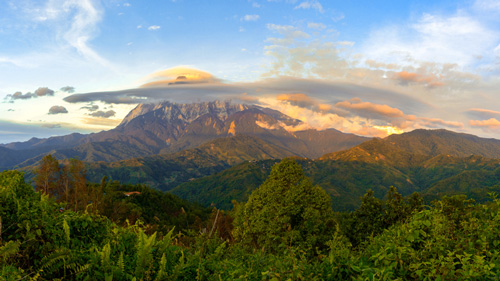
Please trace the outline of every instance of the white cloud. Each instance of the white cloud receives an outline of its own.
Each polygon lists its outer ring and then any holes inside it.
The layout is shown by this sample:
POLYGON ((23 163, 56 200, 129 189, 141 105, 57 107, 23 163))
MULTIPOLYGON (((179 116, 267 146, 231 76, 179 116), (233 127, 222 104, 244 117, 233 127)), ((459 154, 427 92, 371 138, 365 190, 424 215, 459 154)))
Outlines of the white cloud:
POLYGON ((260 16, 258 15, 246 15, 241 19, 244 21, 255 21, 259 20, 260 16))
POLYGON ((308 28, 313 29, 321 30, 326 28, 327 27, 323 24, 321 23, 317 23, 312 22, 308 23, 308 28))
POLYGON ((260 8, 261 7, 260 4, 256 3, 258 2, 253 2, 252 5, 252 7, 256 8, 260 8))
POLYGON ((365 43, 362 51, 368 58, 387 63, 396 63, 415 66, 422 62, 447 63, 457 64, 461 68, 473 67, 478 64, 487 63, 487 56, 500 40, 500 33, 471 16, 459 14, 447 17, 429 14, 424 14, 417 22, 406 25, 397 25, 387 26, 374 31, 365 43))
POLYGON ((157 25, 151 25, 153 26, 149 26, 148 29, 149 30, 158 30, 162 27, 157 25))
POLYGON ((137 29, 141 29, 142 27, 142 25, 138 25, 137 28, 137 29))
POLYGON ((296 6, 295 9, 314 9, 321 13, 324 13, 324 11, 323 7, 319 1, 315 0, 311 0, 309 1, 305 1, 296 6))
POLYGON ((130 3, 124 3, 123 6, 128 7, 132 6, 131 5, 130 3))
POLYGON ((58 35, 62 33, 62 38, 80 54, 88 60, 99 63, 104 66, 110 66, 110 63, 89 46, 89 42, 96 36, 99 30, 98 25, 101 21, 103 17, 103 9, 96 1, 90 0, 49 0, 43 8, 32 8, 27 12, 33 15, 34 20, 46 24, 54 24, 56 30, 58 30, 58 35))
POLYGON ((474 4, 474 7, 478 9, 490 12, 500 12, 500 2, 497 0, 476 0, 474 4))

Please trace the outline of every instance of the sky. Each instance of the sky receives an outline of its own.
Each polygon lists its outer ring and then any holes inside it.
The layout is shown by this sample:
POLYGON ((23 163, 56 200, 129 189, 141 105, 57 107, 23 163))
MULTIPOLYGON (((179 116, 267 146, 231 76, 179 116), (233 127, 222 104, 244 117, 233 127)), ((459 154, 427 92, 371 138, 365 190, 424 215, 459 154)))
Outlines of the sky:
POLYGON ((88 133, 112 129, 138 104, 167 100, 180 103, 220 99, 269 107, 304 121, 302 126, 290 130, 334 128, 344 132, 366 136, 383 137, 420 128, 429 129, 440 128, 492 138, 500 138, 500 4, 499 0, 439 1, 399 1, 247 0, 221 1, 168 0, 158 1, 128 0, 0 0, 0 143, 69 134, 73 132, 88 133))

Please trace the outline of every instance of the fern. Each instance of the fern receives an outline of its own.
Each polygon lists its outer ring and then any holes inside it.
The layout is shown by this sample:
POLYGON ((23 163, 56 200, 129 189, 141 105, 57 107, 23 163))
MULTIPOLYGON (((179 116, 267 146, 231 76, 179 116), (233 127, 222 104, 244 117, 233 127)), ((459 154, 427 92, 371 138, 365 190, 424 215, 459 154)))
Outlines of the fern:
POLYGON ((160 269, 158 272, 155 280, 163 280, 167 277, 166 266, 167 260, 164 252, 163 254, 160 261, 160 269))
POLYGON ((121 252, 117 263, 118 267, 121 271, 122 272, 124 272, 125 265, 124 262, 123 252, 121 252))
POLYGON ((69 246, 70 242, 70 228, 66 220, 64 218, 63 223, 63 228, 65 236, 66 241, 68 246, 69 246))
POLYGON ((148 238, 146 234, 142 230, 138 234, 138 241, 136 246, 137 250, 137 255, 135 275, 142 277, 147 268, 151 265, 151 262, 153 258, 152 251, 156 243, 156 232, 148 238))
POLYGON ((10 241, 8 242, 0 248, 0 256, 2 259, 2 261, 4 261, 9 258, 9 257, 17 254, 19 250, 19 247, 21 243, 18 241, 10 241))

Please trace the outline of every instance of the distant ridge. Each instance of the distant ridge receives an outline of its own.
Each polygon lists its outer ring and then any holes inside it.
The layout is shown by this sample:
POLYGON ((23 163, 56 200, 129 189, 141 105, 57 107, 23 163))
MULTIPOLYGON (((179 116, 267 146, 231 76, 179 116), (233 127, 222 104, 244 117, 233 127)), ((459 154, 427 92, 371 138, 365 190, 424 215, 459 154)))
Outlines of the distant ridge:
POLYGON ((319 159, 326 160, 357 161, 372 163, 385 163, 392 165, 411 166, 441 155, 456 157, 466 157, 474 155, 489 158, 496 159, 500 158, 500 140, 494 139, 481 138, 470 134, 458 133, 442 129, 434 130, 427 130, 419 129, 411 132, 389 136, 383 139, 373 139, 354 147, 344 151, 334 152, 324 155, 319 159))

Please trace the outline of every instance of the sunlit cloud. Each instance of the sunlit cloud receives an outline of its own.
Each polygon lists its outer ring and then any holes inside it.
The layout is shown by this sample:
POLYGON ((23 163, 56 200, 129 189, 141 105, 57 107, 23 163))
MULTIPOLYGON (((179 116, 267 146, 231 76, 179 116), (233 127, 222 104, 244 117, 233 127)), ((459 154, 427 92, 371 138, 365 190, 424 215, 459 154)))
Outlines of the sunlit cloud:
POLYGON ((192 68, 179 66, 165 70, 156 72, 152 74, 144 79, 148 81, 140 87, 161 87, 178 84, 186 84, 209 83, 214 83, 219 81, 209 73, 204 71, 192 68))
POLYGON ((401 71, 394 74, 394 79, 398 80, 402 85, 407 85, 411 83, 420 83, 428 87, 438 87, 446 85, 443 82, 439 81, 439 78, 431 74, 431 75, 426 76, 412 72, 405 71, 401 71))
POLYGON ((500 121, 495 118, 491 118, 487 120, 471 120, 470 119, 469 124, 474 127, 479 127, 484 129, 488 129, 495 130, 500 128, 500 121))

